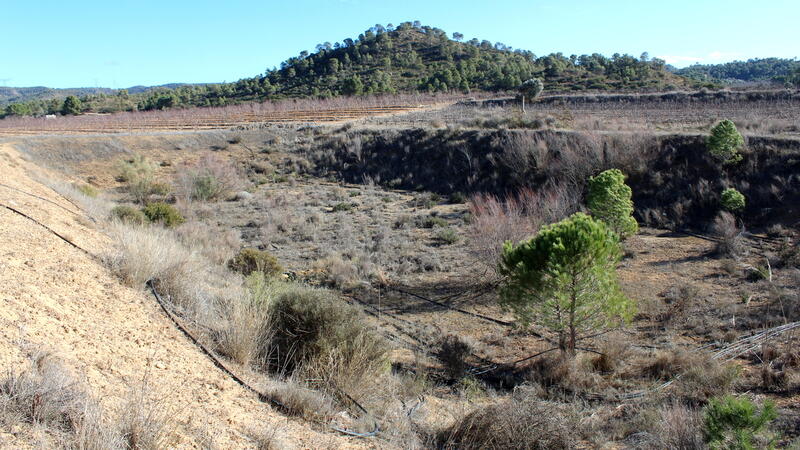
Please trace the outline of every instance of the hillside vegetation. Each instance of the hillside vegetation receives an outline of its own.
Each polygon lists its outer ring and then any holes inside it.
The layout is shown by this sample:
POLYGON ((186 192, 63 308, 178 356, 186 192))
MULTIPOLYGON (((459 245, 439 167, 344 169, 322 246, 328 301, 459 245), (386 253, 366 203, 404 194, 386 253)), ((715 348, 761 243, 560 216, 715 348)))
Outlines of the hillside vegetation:
POLYGON ((375 25, 354 39, 318 45, 314 54, 304 51, 261 75, 231 83, 181 86, 174 88, 159 88, 137 93, 123 89, 112 93, 94 92, 79 98, 80 110, 65 109, 62 97, 54 100, 44 97, 26 102, 7 105, 3 114, 20 116, 83 112, 103 113, 199 106, 220 106, 250 101, 262 101, 289 98, 326 98, 344 95, 380 94, 389 93, 499 91, 514 90, 526 79, 537 77, 544 79, 549 91, 618 90, 653 90, 686 86, 687 79, 667 72, 663 60, 648 57, 646 53, 638 57, 616 54, 609 58, 599 54, 566 56, 560 53, 538 56, 529 51, 510 48, 503 43, 474 39, 464 42, 462 33, 453 33, 453 40, 441 29, 404 21, 398 27, 375 25))
POLYGON ((756 58, 745 61, 735 61, 727 63, 702 65, 696 64, 682 69, 676 70, 676 74, 700 81, 713 81, 730 83, 753 82, 768 82, 800 86, 800 61, 795 59, 773 58, 756 58))

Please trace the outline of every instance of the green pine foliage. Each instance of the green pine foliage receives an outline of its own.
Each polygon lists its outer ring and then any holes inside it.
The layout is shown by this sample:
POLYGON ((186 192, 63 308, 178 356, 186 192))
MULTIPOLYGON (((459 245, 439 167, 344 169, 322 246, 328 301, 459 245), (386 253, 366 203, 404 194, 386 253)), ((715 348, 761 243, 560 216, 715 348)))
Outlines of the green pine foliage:
POLYGON ((574 353, 576 341, 586 333, 631 320, 635 310, 635 304, 623 294, 617 279, 616 267, 622 255, 617 235, 602 222, 582 213, 577 213, 562 221, 542 228, 536 236, 515 246, 510 242, 505 243, 500 265, 500 272, 505 278, 500 297, 501 305, 511 310, 524 326, 535 320, 537 324, 548 328, 559 335, 559 345, 562 351, 574 353))
POLYGON ((744 195, 737 190, 733 188, 727 188, 722 192, 720 201, 722 208, 730 212, 736 213, 741 211, 745 208, 746 202, 744 195))
POLYGON ((61 111, 62 115, 77 115, 81 113, 82 109, 82 104, 80 100, 75 96, 68 96, 64 101, 61 111))
MULTIPOLYGON (((85 112, 106 112, 166 109, 199 106, 221 106, 251 101, 260 101, 290 98, 325 98, 344 95, 429 92, 509 91, 518 89, 524 80, 538 78, 555 91, 658 89, 667 86, 686 86, 689 80, 666 71, 663 59, 616 54, 608 58, 600 54, 566 56, 560 53, 538 56, 531 52, 484 40, 472 39, 466 42, 450 39, 442 29, 406 22, 396 27, 378 25, 367 30, 355 39, 345 38, 343 42, 319 44, 314 53, 304 51, 261 75, 229 83, 197 85, 181 85, 169 88, 153 88, 134 94, 121 90, 110 93, 96 92, 82 96, 79 100, 85 112)), ((4 115, 38 115, 73 112, 74 108, 64 109, 64 101, 42 98, 5 107, 4 115)))
POLYGON ((744 140, 742 136, 738 131, 735 125, 731 120, 726 119, 721 121, 711 129, 711 133, 707 141, 709 152, 713 157, 725 164, 733 164, 743 160, 739 151, 744 145, 744 140))
POLYGON ((524 81, 519 88, 520 94, 524 96, 527 99, 531 100, 536 98, 542 93, 544 89, 544 85, 541 79, 536 78, 524 81))
POLYGON ((759 434, 763 432, 767 424, 776 418, 777 414, 774 403, 767 399, 760 410, 753 402, 746 397, 725 396, 725 397, 711 399, 704 413, 705 438, 712 449, 728 449, 747 450, 764 447, 756 447, 754 441, 759 434))
POLYGON ((592 216, 606 223, 622 240, 638 232, 638 224, 632 216, 633 212, 632 192, 625 182, 625 175, 619 169, 611 169, 603 172, 589 180, 587 204, 592 216))

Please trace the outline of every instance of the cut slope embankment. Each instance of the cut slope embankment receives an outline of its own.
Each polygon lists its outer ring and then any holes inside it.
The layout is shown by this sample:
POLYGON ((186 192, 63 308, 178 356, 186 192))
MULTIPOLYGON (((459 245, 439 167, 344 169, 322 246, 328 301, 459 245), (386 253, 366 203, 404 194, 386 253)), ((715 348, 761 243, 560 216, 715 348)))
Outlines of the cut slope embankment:
MULTIPOLYGON (((174 327, 145 292, 124 286, 98 259, 112 250, 112 243, 71 203, 30 176, 35 167, 9 146, 0 147, 0 184, 0 217, 0 366, 4 371, 24 369, 27 349, 42 348, 56 353, 79 378, 85 378, 86 383, 110 414, 119 414, 132 388, 146 381, 162 398, 164 405, 172 411, 176 422, 179 447, 196 447, 197 436, 210 437, 219 448, 247 448, 255 445, 246 435, 252 430, 276 428, 282 442, 288 446, 305 448, 332 445, 358 444, 335 435, 313 431, 305 423, 282 416, 223 374, 174 327), (60 234, 86 250, 89 254, 71 246, 52 232, 60 234), (27 218, 5 207, 11 207, 31 218, 27 218), (31 219, 49 227, 50 231, 31 219)), ((40 446, 41 435, 21 424, 8 432, 0 434, 0 447, 40 446)))

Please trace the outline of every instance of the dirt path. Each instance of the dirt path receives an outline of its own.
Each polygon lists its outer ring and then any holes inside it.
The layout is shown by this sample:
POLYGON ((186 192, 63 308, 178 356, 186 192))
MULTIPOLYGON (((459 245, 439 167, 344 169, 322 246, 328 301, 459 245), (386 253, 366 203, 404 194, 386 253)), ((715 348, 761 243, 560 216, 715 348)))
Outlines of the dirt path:
MULTIPOLYGON (((181 447, 194 447, 198 436, 210 437, 219 448, 245 448, 255 446, 246 436, 249 430, 276 428, 281 441, 289 448, 343 447, 366 444, 330 433, 314 431, 305 423, 282 416, 226 377, 173 327, 149 296, 142 291, 125 287, 96 258, 111 251, 109 239, 94 228, 83 215, 66 212, 75 207, 28 175, 32 168, 14 149, 0 146, 0 183, 49 199, 52 203, 0 186, 0 204, 22 211, 88 250, 91 255, 86 255, 34 222, 0 206, 0 366, 3 370, 23 367, 26 349, 37 347, 52 350, 79 376, 83 376, 95 394, 112 414, 118 414, 131 388, 147 381, 174 412, 181 447)), ((0 433, 0 447, 9 448, 38 444, 36 434, 18 427, 15 433, 0 433)))

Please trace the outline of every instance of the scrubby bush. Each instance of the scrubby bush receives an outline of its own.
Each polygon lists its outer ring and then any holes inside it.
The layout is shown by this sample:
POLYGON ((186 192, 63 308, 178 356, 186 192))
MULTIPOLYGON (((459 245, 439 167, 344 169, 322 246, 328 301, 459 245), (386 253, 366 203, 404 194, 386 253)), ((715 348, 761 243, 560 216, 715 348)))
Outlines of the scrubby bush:
POLYGON ((530 449, 553 450, 574 448, 577 443, 577 435, 574 422, 568 412, 563 411, 558 405, 537 400, 534 395, 515 395, 513 399, 502 403, 479 408, 459 420, 439 435, 440 447, 447 449, 530 449))
POLYGON ((111 209, 110 217, 124 223, 136 225, 143 225, 148 219, 142 211, 134 207, 126 205, 119 205, 111 209))
POLYGON ((215 155, 209 155, 202 158, 197 162, 183 168, 178 177, 177 183, 179 195, 188 200, 210 201, 219 199, 239 189, 242 184, 242 178, 236 167, 230 162, 215 155))
POLYGON ((421 228, 430 228, 447 227, 448 224, 446 220, 440 217, 432 216, 421 216, 416 219, 417 226, 421 228))
POLYGON ((340 202, 333 206, 332 209, 333 212, 343 212, 350 211, 353 209, 354 205, 353 203, 347 202, 340 202))
POLYGON ((587 203, 592 216, 604 222, 623 239, 635 234, 638 229, 638 224, 632 216, 633 212, 632 191, 625 183, 625 176, 619 169, 609 169, 589 179, 587 203))
POLYGON ((510 242, 505 243, 499 272, 506 277, 501 292, 500 304, 511 309, 525 326, 535 319, 538 324, 546 327, 559 335, 559 346, 562 352, 574 353, 576 341, 581 333, 611 326, 618 321, 622 322, 630 320, 635 310, 635 305, 622 292, 616 276, 616 266, 621 257, 621 250, 617 235, 602 222, 579 212, 562 221, 542 228, 536 236, 515 246, 510 242))
POLYGON ((440 228, 438 232, 436 232, 436 239, 442 243, 446 245, 450 245, 458 242, 460 238, 457 232, 453 228, 447 227, 443 227, 445 228, 440 228))
POLYGON ((81 184, 76 187, 76 188, 79 192, 88 197, 89 197, 93 198, 98 196, 99 195, 99 191, 95 188, 92 186, 88 184, 81 184))
POLYGON ((125 448, 122 439, 116 425, 107 419, 100 405, 88 392, 83 384, 63 365, 61 361, 46 353, 37 352, 31 358, 30 368, 20 371, 11 367, 0 379, 0 426, 5 430, 14 430, 17 426, 17 422, 26 422, 36 426, 42 437, 36 446, 46 448, 106 449, 125 448), (48 437, 53 438, 58 442, 48 442, 48 437))
POLYGON ((733 188, 727 188, 722 192, 720 201, 722 208, 726 210, 734 213, 742 211, 745 207, 745 199, 744 195, 737 190, 733 188))
POLYGON ((271 299, 268 319, 273 333, 270 345, 270 366, 275 370, 290 373, 300 371, 310 377, 348 391, 347 387, 354 387, 367 377, 374 377, 386 368, 388 349, 383 340, 367 327, 362 312, 354 307, 341 301, 330 291, 297 284, 276 282, 276 287, 271 299))
POLYGON ((739 150, 743 147, 744 143, 743 138, 732 121, 725 119, 712 128, 711 133, 707 141, 709 152, 714 158, 725 164, 733 164, 743 160, 739 150))
POLYGON ((725 211, 721 211, 716 217, 712 226, 712 231, 719 240, 715 251, 719 254, 736 258, 742 254, 744 247, 742 234, 743 230, 737 225, 735 216, 725 211))
POLYGON ((150 195, 153 194, 153 184, 155 180, 155 164, 142 155, 135 155, 132 159, 118 163, 116 180, 127 184, 127 189, 135 201, 142 203, 146 202, 150 195))
POLYGON ((228 262, 229 268, 248 276, 254 272, 259 272, 269 277, 277 275, 283 272, 283 268, 275 257, 267 251, 250 248, 244 248, 228 262))
POLYGON ((467 368, 466 358, 470 355, 471 351, 470 345, 455 335, 448 335, 440 341, 436 355, 442 363, 449 376, 455 379, 459 379, 464 375, 467 368))
POLYGON ((149 204, 142 209, 142 211, 149 221, 155 223, 160 223, 169 228, 179 225, 185 222, 184 217, 171 205, 161 202, 155 202, 149 204))
POLYGON ((778 416, 773 401, 765 400, 763 406, 760 410, 755 403, 746 397, 726 396, 722 398, 715 398, 711 400, 704 413, 705 434, 706 440, 712 448, 722 448, 747 450, 756 448, 754 441, 764 429, 768 423, 778 416))

